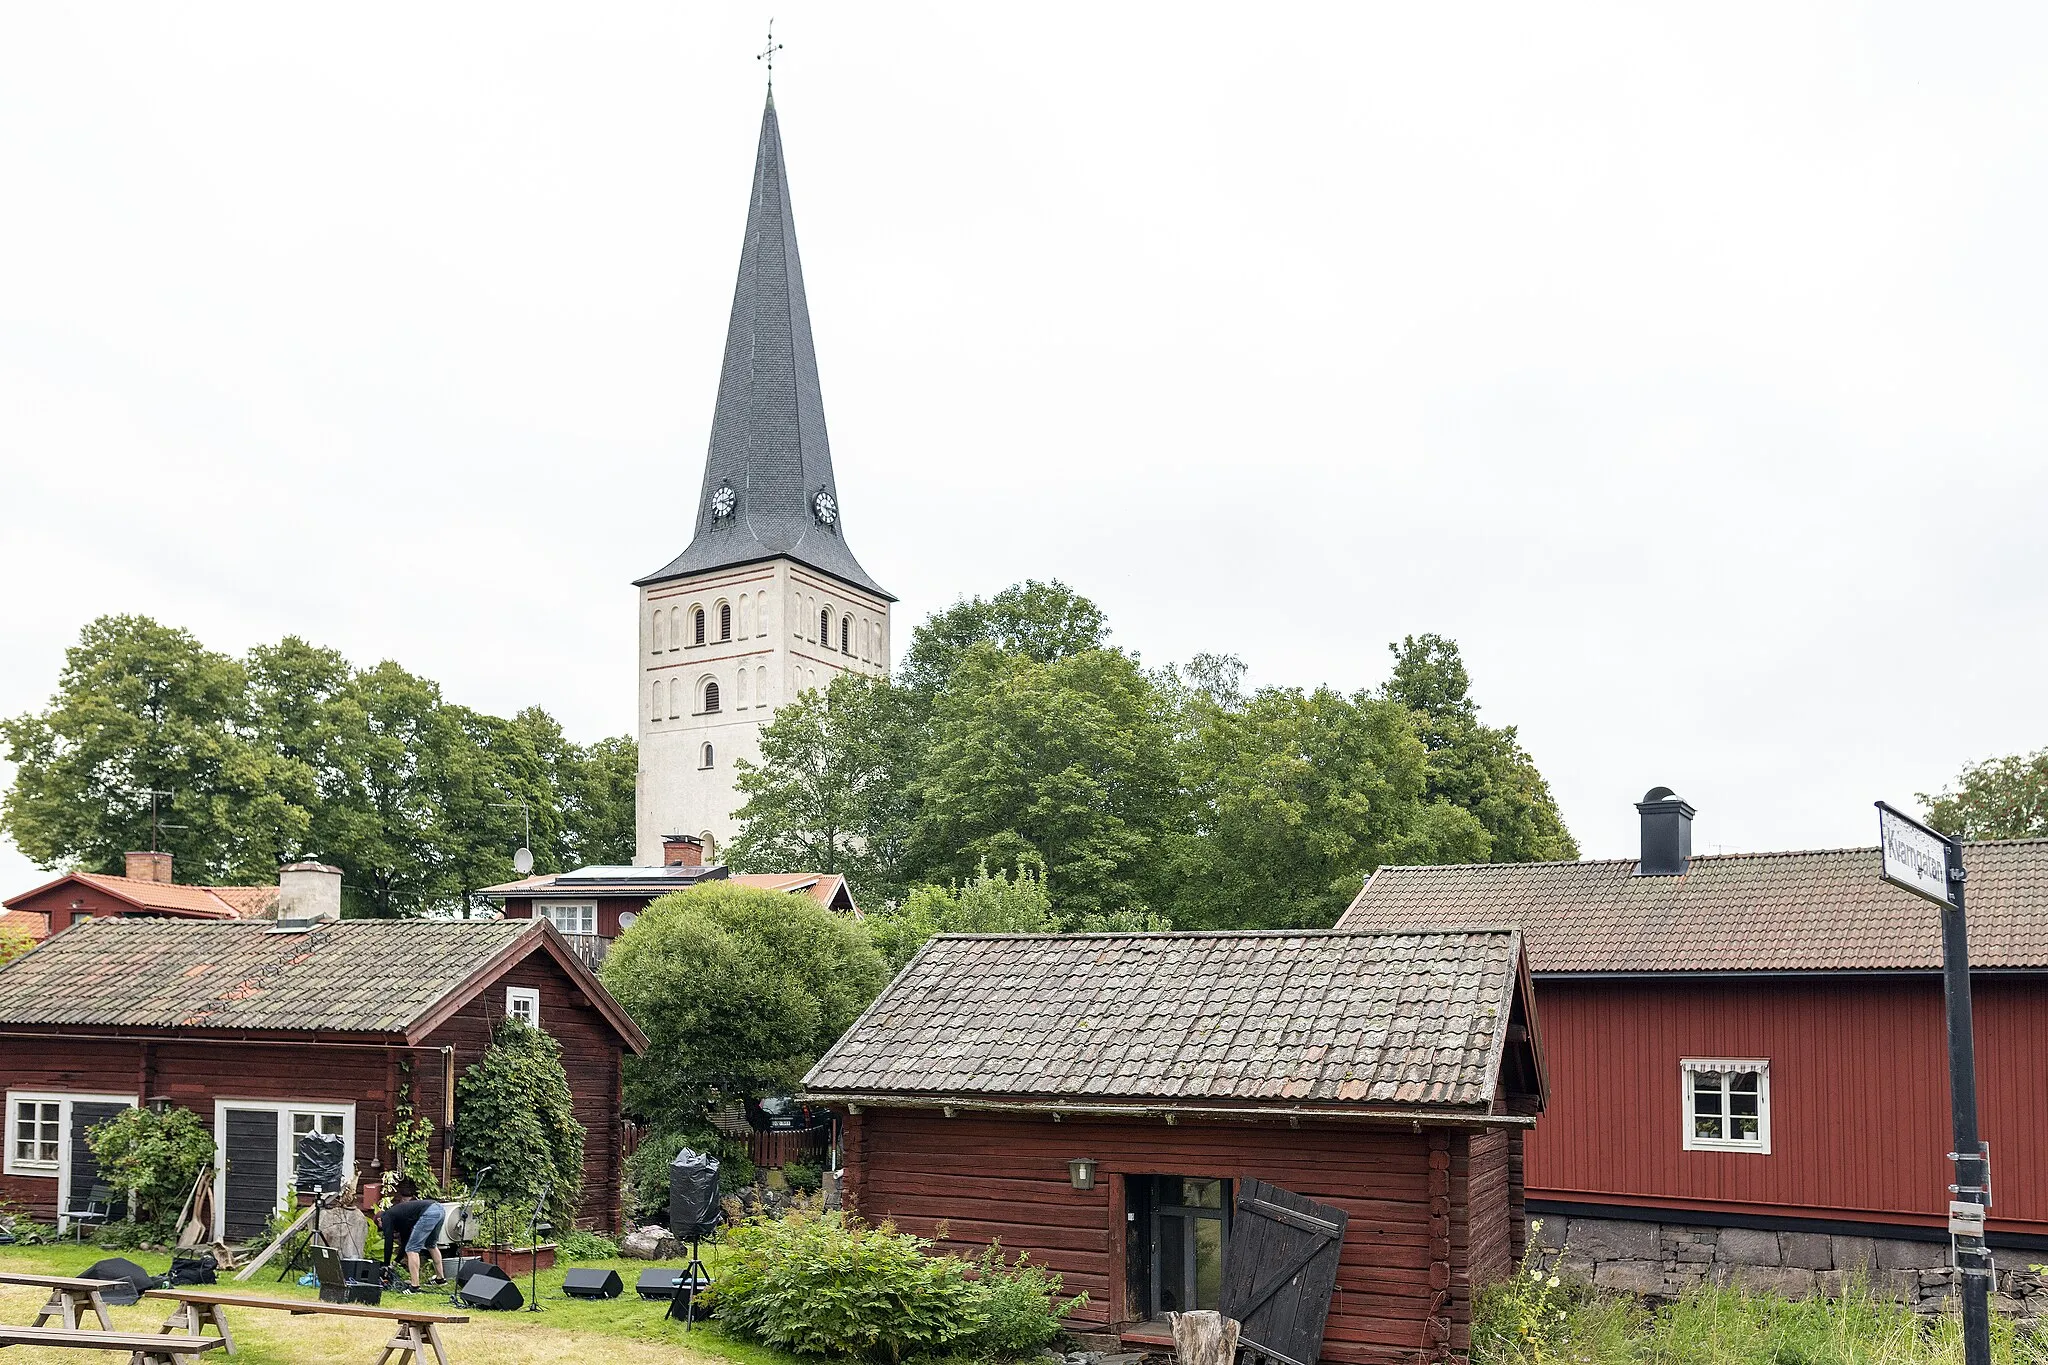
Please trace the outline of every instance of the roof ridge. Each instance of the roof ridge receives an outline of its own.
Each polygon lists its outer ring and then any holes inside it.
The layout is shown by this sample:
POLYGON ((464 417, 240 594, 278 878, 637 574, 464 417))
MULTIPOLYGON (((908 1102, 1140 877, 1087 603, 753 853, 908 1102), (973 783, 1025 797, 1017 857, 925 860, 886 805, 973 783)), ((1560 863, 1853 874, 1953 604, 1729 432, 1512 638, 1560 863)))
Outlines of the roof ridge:
POLYGON ((976 941, 981 940, 1016 941, 1044 941, 1174 939, 1423 937, 1450 934, 1500 934, 1520 932, 1516 926, 1505 924, 1483 924, 1468 926, 1367 930, 1335 928, 1315 929, 1232 930, 1108 931, 1012 933, 987 932, 934 934, 932 940, 976 941))

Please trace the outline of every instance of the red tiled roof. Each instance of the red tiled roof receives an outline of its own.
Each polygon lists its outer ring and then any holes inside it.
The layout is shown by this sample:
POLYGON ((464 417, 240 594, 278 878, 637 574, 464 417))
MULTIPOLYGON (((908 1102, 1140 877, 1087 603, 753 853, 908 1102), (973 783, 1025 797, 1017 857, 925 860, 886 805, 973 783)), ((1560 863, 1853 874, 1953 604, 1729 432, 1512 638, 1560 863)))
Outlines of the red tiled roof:
MULTIPOLYGON (((838 874, 800 872, 775 874, 734 874, 728 879, 735 884, 791 894, 805 894, 822 905, 830 907, 846 885, 844 877, 838 874)), ((852 911, 853 918, 864 918, 855 906, 852 911)), ((852 905, 851 889, 846 889, 847 904, 852 905)))
POLYGON ((48 916, 38 912, 18 910, 8 910, 0 913, 0 932, 11 932, 23 934, 39 942, 48 935, 48 916))
POLYGON ((76 879, 139 907, 164 912, 216 918, 236 918, 235 908, 207 887, 142 880, 121 876, 87 873, 73 873, 76 879))
MULTIPOLYGON (((1878 849, 1874 848, 1695 856, 1683 877, 1640 877, 1634 860, 1380 868, 1337 924, 1344 930, 1377 930, 1507 925, 1524 930, 1531 969, 1538 974, 1939 969, 1941 960, 1939 907, 1879 879, 1878 849)), ((2048 967, 2048 839, 1973 843, 1966 848, 1968 922, 1972 964, 1981 969, 2048 967)))
POLYGON ((267 918, 274 916, 279 889, 276 885, 262 886, 217 886, 204 888, 226 903, 240 919, 267 918))

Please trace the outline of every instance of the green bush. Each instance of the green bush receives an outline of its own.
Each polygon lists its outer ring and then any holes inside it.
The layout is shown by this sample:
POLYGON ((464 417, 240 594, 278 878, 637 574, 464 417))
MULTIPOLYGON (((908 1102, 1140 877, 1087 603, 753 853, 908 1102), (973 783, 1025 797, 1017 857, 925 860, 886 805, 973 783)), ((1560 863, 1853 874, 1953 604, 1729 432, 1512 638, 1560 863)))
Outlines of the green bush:
POLYGON ((144 1240, 162 1240, 175 1234, 173 1227, 200 1170, 214 1159, 216 1142, 195 1113, 185 1108, 171 1108, 160 1114, 145 1108, 129 1108, 116 1117, 90 1127, 85 1135, 105 1184, 124 1200, 132 1200, 144 1240))
POLYGON ((1014 1264, 1006 1264, 999 1243, 990 1243, 977 1262, 978 1286, 983 1290, 985 1322, 971 1343, 981 1353, 1002 1357, 1020 1356, 1045 1348, 1062 1335, 1061 1319, 1085 1304, 1088 1296, 1081 1294, 1061 1305, 1058 1300, 1063 1283, 1062 1277, 1030 1262, 1028 1253, 1019 1254, 1014 1264))
POLYGON ((480 1060, 465 1071, 457 1085, 457 1115, 454 1133, 456 1159, 465 1171, 491 1171, 477 1193, 500 1203, 531 1206, 545 1188, 548 1193, 547 1218, 560 1228, 573 1227, 584 1175, 585 1129, 573 1116, 571 1091, 556 1039, 509 1016, 497 1025, 492 1044, 480 1060))
POLYGON ((820 1167, 802 1162, 788 1162, 782 1168, 784 1180, 792 1191, 806 1194, 817 1193, 822 1187, 822 1171, 820 1167))
POLYGON ((988 1325, 987 1291, 969 1278, 967 1265, 955 1257, 926 1255, 926 1240, 862 1225, 838 1212, 821 1213, 803 1206, 781 1219, 756 1218, 737 1225, 725 1235, 726 1259, 708 1297, 718 1317, 734 1332, 795 1353, 898 1362, 908 1357, 940 1353, 970 1342, 988 1325))
POLYGON ((577 1229, 558 1239, 558 1261, 575 1263, 616 1259, 619 1255, 619 1244, 612 1239, 595 1232, 577 1229))

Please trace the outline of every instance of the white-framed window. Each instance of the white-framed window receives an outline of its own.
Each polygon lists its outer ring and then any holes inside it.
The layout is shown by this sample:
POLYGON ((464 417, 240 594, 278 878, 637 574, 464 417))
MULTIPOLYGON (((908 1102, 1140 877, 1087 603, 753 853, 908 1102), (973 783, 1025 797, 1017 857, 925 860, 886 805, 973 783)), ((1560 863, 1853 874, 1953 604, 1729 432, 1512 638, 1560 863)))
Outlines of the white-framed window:
POLYGON ((1764 1059, 1717 1059, 1685 1058, 1681 1063, 1683 1146, 1685 1150, 1736 1151, 1766 1154, 1770 1153, 1769 1062, 1764 1059))
POLYGON ((512 986, 506 989, 506 1015, 534 1028, 540 1027, 540 996, 537 988, 512 986))
POLYGON ((24 1094, 9 1092, 8 1097, 8 1143, 4 1173, 10 1176, 55 1176, 59 1169, 63 1130, 63 1100, 61 1096, 24 1094))
POLYGON ((575 903, 544 903, 536 906, 536 915, 550 921, 561 933, 592 935, 597 934, 597 905, 593 902, 575 903))

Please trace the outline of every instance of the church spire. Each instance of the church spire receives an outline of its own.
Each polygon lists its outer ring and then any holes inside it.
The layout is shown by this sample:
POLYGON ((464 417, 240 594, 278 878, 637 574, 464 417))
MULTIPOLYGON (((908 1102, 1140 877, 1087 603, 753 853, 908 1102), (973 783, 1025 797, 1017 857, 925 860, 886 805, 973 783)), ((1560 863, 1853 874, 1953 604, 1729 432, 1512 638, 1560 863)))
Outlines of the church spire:
POLYGON ((762 119, 751 199, 693 539, 683 553, 638 586, 783 556, 893 601, 868 575, 849 550, 833 471, 777 117, 771 91, 762 119))

